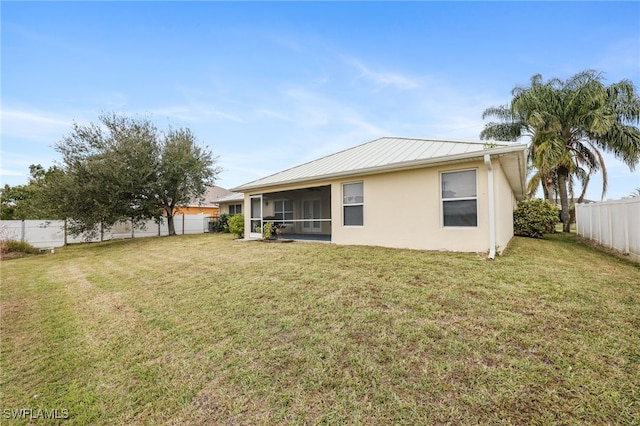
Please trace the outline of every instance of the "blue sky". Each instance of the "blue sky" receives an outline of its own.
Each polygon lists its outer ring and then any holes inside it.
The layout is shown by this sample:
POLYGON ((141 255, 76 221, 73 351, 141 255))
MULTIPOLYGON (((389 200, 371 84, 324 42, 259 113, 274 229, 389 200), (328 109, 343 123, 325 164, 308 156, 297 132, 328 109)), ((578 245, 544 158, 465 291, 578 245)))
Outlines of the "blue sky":
MULTIPOLYGON (((515 3, 511 2, 260 2, 256 3, 200 2, 1 2, 1 184, 26 184, 29 164, 39 163, 48 168, 60 159, 53 145, 72 129, 70 124, 95 122, 101 113, 116 112, 134 116, 150 115, 160 128, 183 126, 191 128, 201 143, 213 152, 223 170, 216 184, 229 188, 342 149, 384 136, 397 136, 476 140, 485 123, 480 116, 486 107, 508 103, 513 86, 526 85, 533 74, 565 79, 586 68, 603 72, 609 84, 625 78, 640 86, 640 2, 515 3)), ((621 198, 640 186, 640 170, 631 173, 626 165, 606 155, 610 186, 606 198, 621 198)), ((588 198, 600 199, 601 180, 598 175, 589 186, 588 198)))

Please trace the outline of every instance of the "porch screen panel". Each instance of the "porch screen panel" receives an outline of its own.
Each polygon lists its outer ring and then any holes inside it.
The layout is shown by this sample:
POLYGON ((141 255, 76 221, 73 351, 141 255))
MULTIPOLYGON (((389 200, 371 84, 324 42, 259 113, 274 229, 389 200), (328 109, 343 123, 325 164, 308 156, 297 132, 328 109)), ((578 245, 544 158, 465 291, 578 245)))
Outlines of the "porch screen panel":
POLYGON ((258 232, 262 225, 262 197, 256 197, 251 199, 251 232, 258 232))
POLYGON ((279 200, 275 202, 274 213, 276 220, 280 223, 292 223, 293 217, 293 202, 290 200, 279 200))
MULTIPOLYGON (((313 218, 316 219, 320 219, 321 217, 321 211, 320 200, 314 200, 313 203, 313 218)), ((321 226, 321 222, 315 221, 313 223, 313 227, 319 230, 321 226)))

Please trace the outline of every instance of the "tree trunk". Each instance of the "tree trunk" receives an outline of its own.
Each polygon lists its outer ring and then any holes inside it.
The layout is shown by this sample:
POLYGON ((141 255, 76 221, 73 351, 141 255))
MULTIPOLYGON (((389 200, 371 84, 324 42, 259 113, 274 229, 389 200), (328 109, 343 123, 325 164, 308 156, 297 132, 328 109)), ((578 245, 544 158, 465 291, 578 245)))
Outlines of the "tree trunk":
MULTIPOLYGON (((549 192, 546 182, 546 178, 544 176, 541 180, 541 186, 543 191, 543 195, 544 199, 551 201, 550 199, 549 192)), ((530 195, 533 196, 533 194, 530 195)))
POLYGON ((547 199, 550 203, 555 205, 555 192, 554 187, 553 180, 550 174, 548 174, 543 178, 545 179, 546 197, 547 199))
POLYGON ((569 203, 567 187, 569 172, 568 168, 564 167, 560 167, 558 170, 558 180, 559 192, 561 204, 561 213, 560 217, 563 224, 563 232, 567 233, 570 232, 570 218, 569 203))
POLYGON ((168 234, 169 236, 173 236, 176 235, 174 222, 174 218, 173 213, 167 213, 168 234))
POLYGON ((587 175, 585 180, 583 183, 583 187, 580 195, 576 201, 574 203, 574 207, 570 212, 570 222, 571 224, 575 223, 575 204, 579 204, 582 203, 586 194, 587 187, 590 179, 590 175, 591 174, 587 175))

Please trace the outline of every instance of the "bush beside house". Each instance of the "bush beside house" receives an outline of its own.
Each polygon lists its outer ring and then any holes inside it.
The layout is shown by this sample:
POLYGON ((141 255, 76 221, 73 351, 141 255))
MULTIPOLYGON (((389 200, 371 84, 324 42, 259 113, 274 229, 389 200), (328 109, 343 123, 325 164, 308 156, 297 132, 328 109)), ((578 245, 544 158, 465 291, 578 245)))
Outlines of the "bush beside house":
POLYGON ((546 200, 538 199, 530 199, 519 202, 514 214, 514 235, 536 238, 542 238, 544 233, 553 233, 555 226, 559 221, 559 209, 546 200))
POLYGON ((239 238, 244 238, 244 216, 240 214, 236 214, 229 217, 227 221, 228 230, 239 238))

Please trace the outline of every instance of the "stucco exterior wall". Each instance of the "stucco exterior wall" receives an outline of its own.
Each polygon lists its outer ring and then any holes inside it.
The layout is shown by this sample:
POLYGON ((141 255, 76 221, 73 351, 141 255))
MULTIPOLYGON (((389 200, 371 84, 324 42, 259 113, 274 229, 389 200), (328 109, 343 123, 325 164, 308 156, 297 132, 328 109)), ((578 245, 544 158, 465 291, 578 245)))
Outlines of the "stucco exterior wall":
POLYGON ((243 214, 244 212, 244 208, 245 208, 243 200, 239 200, 239 201, 219 203, 219 213, 220 215, 225 214, 229 215, 230 213, 230 207, 231 205, 242 204, 243 214))
POLYGON ((333 204, 333 226, 332 241, 338 244, 373 245, 401 248, 474 252, 488 251, 488 226, 487 173, 483 162, 477 161, 452 165, 394 172, 334 183, 332 188, 333 204), (478 227, 446 228, 442 226, 441 210, 440 173, 445 171, 477 170, 478 227), (364 225, 360 227, 345 227, 342 223, 342 183, 362 181, 364 185, 364 225))
MULTIPOLYGON (((470 252, 487 252, 489 248, 488 199, 488 188, 487 169, 482 159, 468 162, 340 179, 334 179, 274 188, 267 188, 245 193, 245 235, 249 236, 250 196, 269 192, 294 190, 311 186, 330 185, 331 237, 332 243, 350 245, 370 245, 400 248, 470 252), (477 207, 478 223, 476 227, 443 227, 440 176, 442 172, 462 171, 463 170, 477 170, 477 207), (363 226, 343 226, 342 184, 362 182, 364 191, 363 226)), ((505 175, 497 159, 493 159, 496 205, 496 243, 502 251, 513 234, 512 216, 514 197, 505 175)), ((328 206, 323 200, 323 217, 328 206)))
POLYGON ((494 192, 496 207, 495 211, 496 215, 496 240, 497 252, 500 253, 506 248, 513 235, 513 212, 517 203, 508 181, 501 165, 499 161, 494 159, 492 163, 494 171, 494 183, 495 187, 494 192))

